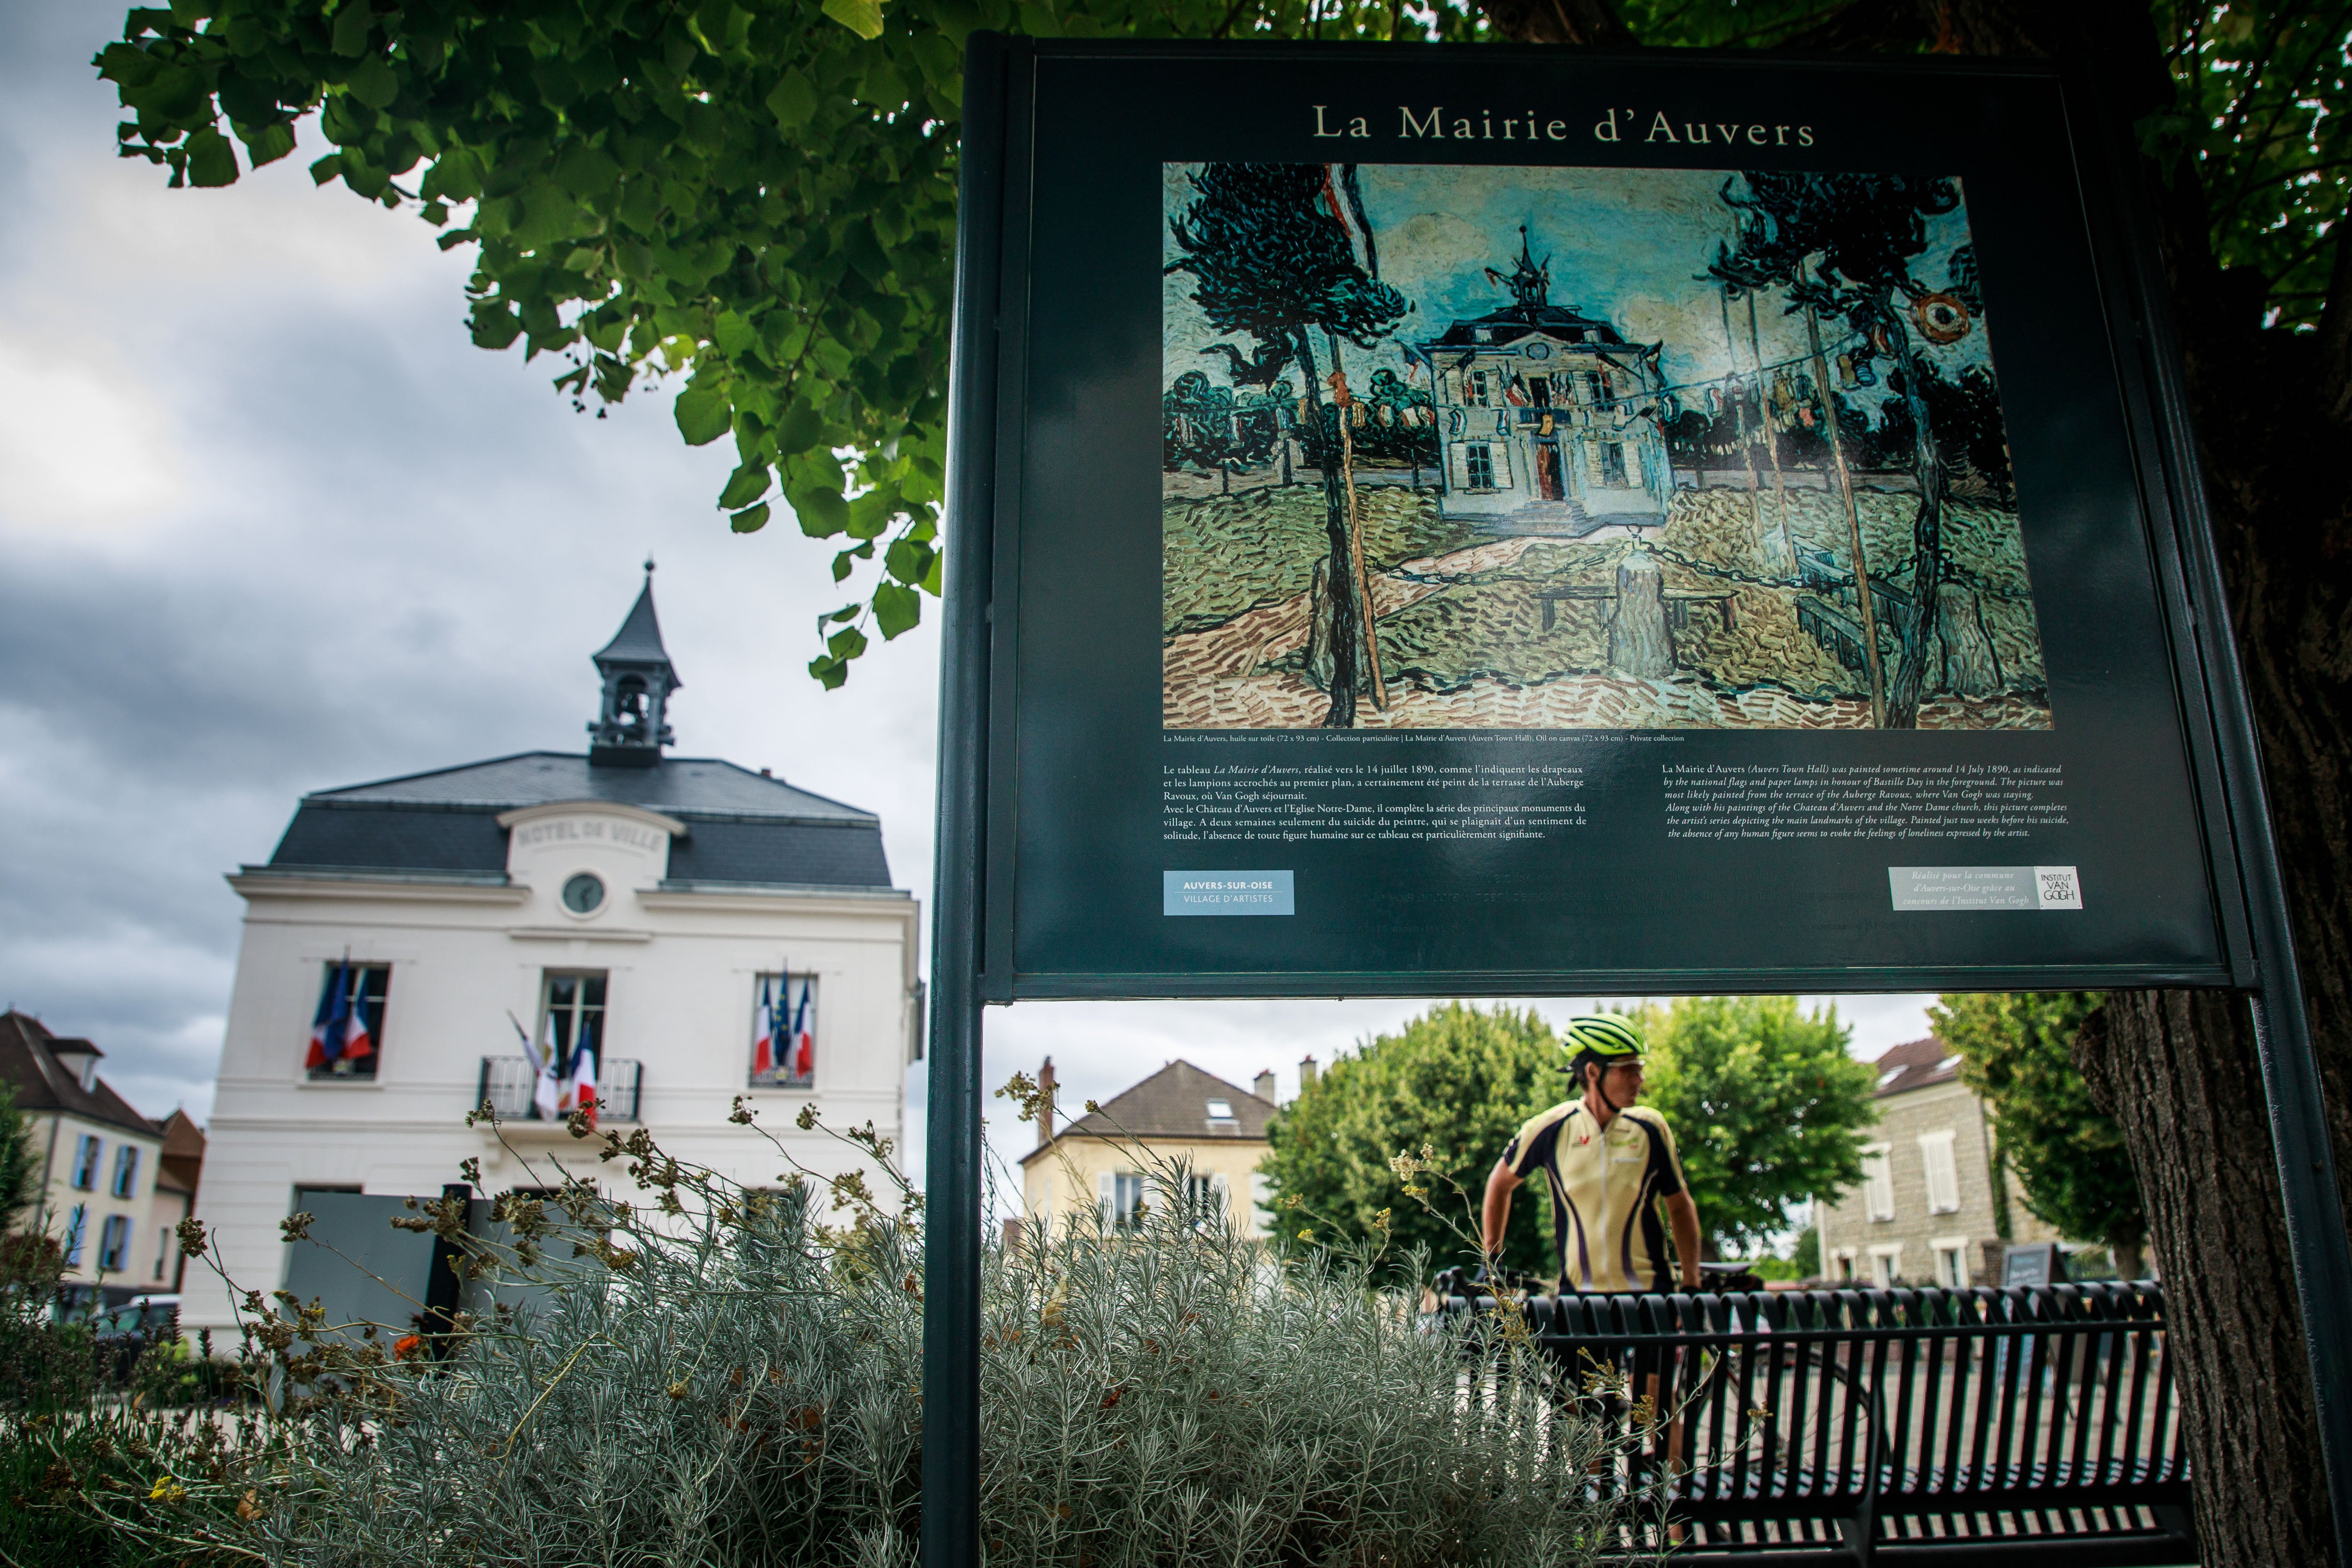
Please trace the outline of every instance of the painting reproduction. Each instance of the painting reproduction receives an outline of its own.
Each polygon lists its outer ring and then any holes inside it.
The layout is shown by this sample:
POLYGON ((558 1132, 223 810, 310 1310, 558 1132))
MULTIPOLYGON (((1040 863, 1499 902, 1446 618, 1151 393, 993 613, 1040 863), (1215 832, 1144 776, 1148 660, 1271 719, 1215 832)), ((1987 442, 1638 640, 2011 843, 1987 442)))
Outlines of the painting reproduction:
POLYGON ((1938 176, 1676 170, 1187 163, 1163 168, 1162 723, 1170 729, 2050 728, 2052 716, 1983 299, 1960 181, 1938 176))

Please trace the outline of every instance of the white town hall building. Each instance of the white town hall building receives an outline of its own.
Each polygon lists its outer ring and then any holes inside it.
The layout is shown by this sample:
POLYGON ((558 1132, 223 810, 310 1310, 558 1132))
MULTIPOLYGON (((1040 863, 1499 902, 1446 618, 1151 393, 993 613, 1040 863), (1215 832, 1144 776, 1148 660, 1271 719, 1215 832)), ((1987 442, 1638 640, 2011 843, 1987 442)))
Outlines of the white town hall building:
MULTIPOLYGON (((779 1185, 783 1163, 764 1138, 727 1120, 740 1094, 803 1165, 829 1175, 859 1163, 835 1140, 793 1127, 803 1103, 837 1127, 863 1124, 901 1140, 904 1070, 921 1050, 916 900, 890 884, 878 817, 721 760, 666 756, 667 700, 680 684, 659 635, 648 564, 646 585, 614 639, 595 657, 604 695, 587 753, 530 752, 305 795, 269 861, 228 879, 247 905, 198 1210, 238 1288, 271 1291, 286 1281, 289 1252, 278 1226, 311 1194, 437 1195, 477 1157, 486 1192, 546 1184, 544 1154, 609 1184, 616 1177, 556 1120, 536 1119, 521 1029, 593 1052, 602 1125, 625 1131, 642 1122, 670 1152, 754 1186, 779 1185), (814 1037, 813 1060, 779 1049, 768 1072, 755 1070, 755 1015, 782 978, 814 1037), (365 1047, 320 1062, 310 1052, 314 1021, 331 1009, 339 972, 365 1047), (504 1134, 540 1175, 466 1116, 488 1098, 501 1113, 504 1134)), ((208 1268, 185 1273, 184 1329, 225 1329, 234 1321, 226 1290, 208 1268)))

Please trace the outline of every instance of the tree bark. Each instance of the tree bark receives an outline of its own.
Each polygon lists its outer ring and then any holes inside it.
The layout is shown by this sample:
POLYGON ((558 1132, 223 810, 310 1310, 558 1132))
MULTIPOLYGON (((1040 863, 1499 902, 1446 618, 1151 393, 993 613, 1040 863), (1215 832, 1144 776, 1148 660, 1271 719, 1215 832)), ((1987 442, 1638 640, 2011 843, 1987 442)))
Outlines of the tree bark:
POLYGON ((2224 992, 2116 993, 2077 1033, 2073 1054, 2096 1100, 2124 1128, 2165 1289, 2165 1311, 2187 1452, 2198 1495, 2197 1525, 2207 1565, 2319 1564, 2328 1563, 2331 1523, 2324 1487, 2307 1483, 2317 1472, 2317 1436, 2288 1251, 2255 1052, 2243 999, 2224 992))
MULTIPOLYGON (((2178 325, 2235 643, 2244 669, 2338 1173, 2352 1173, 2352 468, 2339 459, 2352 446, 2352 222, 2339 223, 2329 299, 2316 333, 2266 331, 2215 262, 2206 201, 2191 163, 2145 171, 2178 325)), ((2251 1018, 2243 998, 2211 993, 2117 993, 2079 1041, 2077 1061, 2122 1128, 2147 1201, 2151 1245, 2167 1282, 2168 1342, 2182 1403, 2208 1568, 2317 1568, 2335 1561, 2327 1500, 2318 1460, 2314 1405, 2251 1018)), ((2099 55, 2117 64, 2128 100, 2112 106, 2126 122, 2173 107, 2173 84, 2145 0, 2085 0, 2058 7, 2020 0, 1856 0, 1805 31, 1779 37, 1779 46, 1808 50, 2099 55)), ((1510 20, 1536 0, 1486 6, 1497 32, 1533 42, 1546 35, 1514 31, 1510 20)))

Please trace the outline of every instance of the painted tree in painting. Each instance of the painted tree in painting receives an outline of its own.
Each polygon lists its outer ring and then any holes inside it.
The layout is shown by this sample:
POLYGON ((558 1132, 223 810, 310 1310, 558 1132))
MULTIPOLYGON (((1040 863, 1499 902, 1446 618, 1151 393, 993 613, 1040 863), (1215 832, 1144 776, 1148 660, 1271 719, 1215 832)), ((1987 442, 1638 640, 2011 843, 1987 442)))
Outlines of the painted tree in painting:
POLYGON ((1950 179, 1924 176, 1755 171, 1726 183, 1723 200, 1742 215, 1737 246, 1720 245, 1708 274, 1737 291, 1780 289, 1796 309, 1843 319, 1893 361, 1912 436, 1911 465, 1919 494, 1914 519, 1910 605, 1896 620, 1901 658, 1886 696, 1885 722, 1892 728, 1916 728, 1948 573, 1940 532, 1948 477, 1928 401, 1930 373, 1919 353, 1913 328, 1914 310, 1940 292, 1912 276, 1912 263, 1927 248, 1927 219, 1956 210, 1960 194, 1950 179))
MULTIPOLYGON (((1364 237, 1364 260, 1340 205, 1340 192, 1355 181, 1352 165, 1335 173, 1322 164, 1210 163, 1191 177, 1198 195, 1170 225, 1181 257, 1166 269, 1192 273, 1196 301, 1217 331, 1247 335, 1255 346, 1250 355, 1226 342, 1202 351, 1224 356, 1230 378, 1239 387, 1265 387, 1294 364, 1304 374, 1307 428, 1319 428, 1323 376, 1339 373, 1340 341, 1369 350, 1407 312, 1405 299, 1376 276, 1376 253, 1358 200, 1351 203, 1364 237), (1319 367, 1313 336, 1323 334, 1329 368, 1319 367)), ((1340 471, 1327 458, 1322 466, 1329 554, 1322 631, 1332 659, 1326 727, 1352 727, 1360 668, 1356 654, 1362 631, 1351 559, 1348 504, 1340 471)))

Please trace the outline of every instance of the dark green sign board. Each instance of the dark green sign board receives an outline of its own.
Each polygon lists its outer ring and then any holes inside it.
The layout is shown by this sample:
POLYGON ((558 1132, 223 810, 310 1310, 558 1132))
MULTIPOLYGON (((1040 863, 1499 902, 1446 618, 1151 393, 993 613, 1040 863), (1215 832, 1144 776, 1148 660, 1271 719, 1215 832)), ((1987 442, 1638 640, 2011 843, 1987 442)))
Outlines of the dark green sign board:
POLYGON ((2352 1273, 2259 773, 2131 145, 2087 67, 1506 48, 1040 42, 976 33, 968 53, 951 405, 929 1121, 924 1554, 929 1568, 978 1556, 981 1005, 1052 996, 1462 995, 2232 986, 2250 992, 2341 1542, 2352 1542, 2352 1273))
POLYGON ((958 434, 995 465, 989 687, 985 964, 989 997, 2226 984, 2248 953, 2169 503, 2134 430, 2142 405, 2128 308, 2109 302, 2113 218, 2073 157, 2085 132, 2060 76, 2043 68, 1593 59, 1507 53, 1061 47, 1023 55, 1009 86, 1000 343, 985 425, 958 434))

